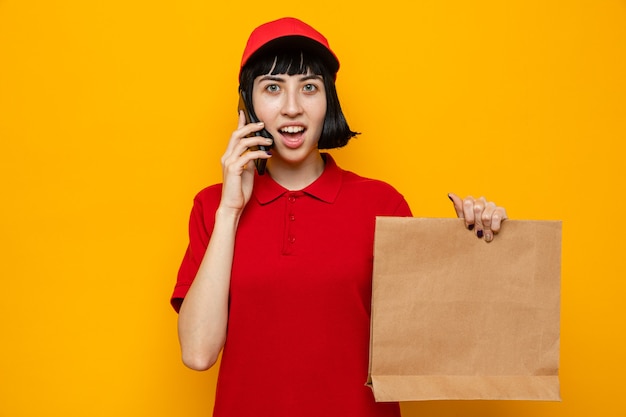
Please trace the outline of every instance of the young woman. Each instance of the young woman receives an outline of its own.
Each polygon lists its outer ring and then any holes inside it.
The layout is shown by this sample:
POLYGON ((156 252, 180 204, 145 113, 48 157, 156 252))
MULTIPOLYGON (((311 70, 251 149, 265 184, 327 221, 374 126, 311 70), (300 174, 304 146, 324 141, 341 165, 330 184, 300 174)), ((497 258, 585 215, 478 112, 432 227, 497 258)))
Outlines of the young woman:
MULTIPOLYGON (((340 169, 330 155, 319 150, 342 147, 356 134, 349 128, 342 113, 334 83, 340 63, 323 36, 298 19, 286 18, 263 24, 250 35, 241 63, 240 88, 261 123, 246 123, 243 111, 222 158, 223 183, 203 189, 195 198, 190 221, 190 239, 171 302, 179 314, 178 329, 183 361, 191 369, 206 370, 222 355, 213 416, 244 417, 396 417, 400 415, 398 403, 375 403, 371 390, 365 384, 367 378, 375 216, 412 216, 406 200, 391 185, 340 169), (260 176, 255 169, 255 160, 266 161, 267 172, 260 176), (265 129, 274 140, 255 134, 265 129), (270 154, 257 148, 272 145, 270 154)), ((507 215, 503 209, 483 199, 451 197, 457 214, 478 237, 490 241, 507 215)))

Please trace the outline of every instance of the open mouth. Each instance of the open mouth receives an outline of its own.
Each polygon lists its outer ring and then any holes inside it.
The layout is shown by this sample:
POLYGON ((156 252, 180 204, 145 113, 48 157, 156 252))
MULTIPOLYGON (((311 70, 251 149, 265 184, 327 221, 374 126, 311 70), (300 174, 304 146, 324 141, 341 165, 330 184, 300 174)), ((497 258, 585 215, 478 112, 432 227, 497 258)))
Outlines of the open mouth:
POLYGON ((281 133, 287 135, 297 135, 302 133, 306 129, 302 126, 288 126, 281 129, 280 130, 281 133))
POLYGON ((304 134, 307 129, 303 126, 286 126, 278 130, 283 138, 283 142, 286 147, 294 149, 302 145, 304 141, 304 134))

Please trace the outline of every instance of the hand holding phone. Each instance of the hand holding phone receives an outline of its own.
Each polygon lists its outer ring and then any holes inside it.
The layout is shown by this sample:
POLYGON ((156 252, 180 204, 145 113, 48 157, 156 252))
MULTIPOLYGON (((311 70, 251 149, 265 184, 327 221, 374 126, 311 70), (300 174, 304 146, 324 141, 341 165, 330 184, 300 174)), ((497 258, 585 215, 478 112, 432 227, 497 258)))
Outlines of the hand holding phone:
MULTIPOLYGON (((247 96, 244 92, 240 90, 238 110, 243 110, 246 120, 246 124, 251 123, 257 123, 260 122, 252 110, 251 103, 247 100, 247 96)), ((266 159, 256 159, 255 164, 257 171, 259 175, 263 175, 265 173, 266 159)), ((265 129, 263 129, 254 133, 255 136, 261 136, 266 138, 273 139, 272 135, 265 129)), ((259 145, 250 149, 256 150, 260 150, 268 152, 271 146, 259 145)))

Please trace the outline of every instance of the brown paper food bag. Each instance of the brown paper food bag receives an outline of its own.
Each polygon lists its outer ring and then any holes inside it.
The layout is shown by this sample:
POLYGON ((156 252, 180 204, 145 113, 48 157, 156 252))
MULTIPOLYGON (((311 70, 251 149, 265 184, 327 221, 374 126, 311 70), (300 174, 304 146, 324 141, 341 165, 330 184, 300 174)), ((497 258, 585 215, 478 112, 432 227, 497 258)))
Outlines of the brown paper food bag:
POLYGON ((467 400, 474 399, 559 401, 560 284, 561 221, 505 221, 501 231, 491 243, 486 243, 464 228, 462 219, 437 219, 378 217, 376 227, 372 306, 372 325, 368 385, 372 387, 376 401, 467 400))

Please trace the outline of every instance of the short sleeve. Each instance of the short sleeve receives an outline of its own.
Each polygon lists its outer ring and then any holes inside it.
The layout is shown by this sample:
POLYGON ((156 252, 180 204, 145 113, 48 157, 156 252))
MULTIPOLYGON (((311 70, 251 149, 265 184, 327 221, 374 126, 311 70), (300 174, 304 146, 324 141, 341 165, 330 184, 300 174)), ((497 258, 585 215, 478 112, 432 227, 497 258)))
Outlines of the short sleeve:
POLYGON ((176 282, 173 293, 170 300, 172 307, 178 312, 187 293, 196 275, 206 250, 212 232, 215 219, 215 212, 219 204, 221 193, 221 185, 214 185, 203 190, 195 196, 189 220, 189 242, 179 269, 176 282))
POLYGON ((401 197, 395 210, 394 211, 393 216, 404 217, 412 217, 412 212, 407 202, 404 198, 405 197, 401 197))

